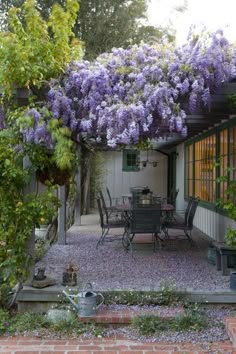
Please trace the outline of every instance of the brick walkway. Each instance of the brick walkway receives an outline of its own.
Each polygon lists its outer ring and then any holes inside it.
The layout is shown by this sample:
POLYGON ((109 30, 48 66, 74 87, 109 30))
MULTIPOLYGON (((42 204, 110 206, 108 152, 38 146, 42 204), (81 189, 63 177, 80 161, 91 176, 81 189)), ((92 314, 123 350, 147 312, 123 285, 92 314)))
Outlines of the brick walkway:
POLYGON ((106 338, 87 340, 76 339, 66 340, 48 340, 36 338, 23 337, 17 336, 19 337, 0 337, 0 353, 9 354, 44 354, 48 353, 61 354, 101 354, 99 353, 108 354, 126 354, 130 353, 137 354, 149 354, 153 353, 160 354, 170 354, 174 353, 185 354, 203 354, 207 353, 216 354, 236 354, 236 349, 234 350, 232 345, 230 342, 214 343, 208 346, 200 345, 197 346, 190 343, 175 344, 157 343, 144 343, 136 342, 124 339, 104 339, 106 338))

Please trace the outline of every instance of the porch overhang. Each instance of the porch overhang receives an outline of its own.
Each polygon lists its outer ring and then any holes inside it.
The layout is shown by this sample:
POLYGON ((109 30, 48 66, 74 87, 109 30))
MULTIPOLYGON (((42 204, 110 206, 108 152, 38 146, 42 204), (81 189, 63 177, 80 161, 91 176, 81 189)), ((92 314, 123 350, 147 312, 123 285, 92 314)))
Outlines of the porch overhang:
POLYGON ((185 138, 176 133, 172 134, 165 138, 161 138, 157 139, 154 143, 154 148, 157 149, 166 151, 167 150, 173 150, 176 146, 185 141, 193 137, 203 133, 221 124, 230 119, 234 116, 230 110, 228 103, 228 95, 235 94, 236 92, 236 82, 231 82, 226 85, 222 87, 220 91, 213 95, 211 99, 211 107, 195 114, 191 114, 187 115, 186 120, 186 125, 188 130, 188 134, 185 138))

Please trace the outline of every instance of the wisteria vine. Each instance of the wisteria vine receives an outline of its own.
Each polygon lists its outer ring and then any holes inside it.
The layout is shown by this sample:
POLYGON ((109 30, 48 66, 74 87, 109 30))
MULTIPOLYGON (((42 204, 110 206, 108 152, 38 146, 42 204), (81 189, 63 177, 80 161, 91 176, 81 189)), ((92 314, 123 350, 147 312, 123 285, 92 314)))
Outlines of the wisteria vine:
MULTIPOLYGON (((58 120, 61 127, 68 127, 73 137, 77 142, 81 142, 81 137, 89 139, 93 138, 96 143, 105 143, 110 147, 114 148, 120 145, 136 144, 143 138, 158 138, 174 132, 187 136, 186 115, 195 112, 202 107, 209 107, 211 95, 223 84, 236 76, 235 61, 235 53, 224 36, 222 30, 215 33, 196 37, 190 36, 186 45, 176 49, 173 45, 156 47, 145 44, 138 46, 133 46, 126 49, 119 48, 99 56, 95 62, 84 61, 71 63, 66 70, 64 77, 57 81, 52 81, 47 103, 48 108, 51 113, 51 119, 58 120)), ((34 124, 30 128, 22 130, 26 142, 46 145, 51 148, 53 143, 47 126, 48 122, 36 108, 27 113, 34 118, 34 124)))

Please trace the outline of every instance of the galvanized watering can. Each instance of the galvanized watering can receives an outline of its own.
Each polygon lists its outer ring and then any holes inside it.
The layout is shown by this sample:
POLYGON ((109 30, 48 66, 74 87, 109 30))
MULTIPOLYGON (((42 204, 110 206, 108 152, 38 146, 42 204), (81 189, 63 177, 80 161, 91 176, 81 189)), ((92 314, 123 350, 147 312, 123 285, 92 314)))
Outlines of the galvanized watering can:
POLYGON ((104 296, 100 293, 95 293, 92 289, 92 285, 91 283, 87 283, 83 289, 84 290, 76 295, 69 294, 64 290, 63 289, 63 293, 71 303, 75 309, 79 312, 80 316, 85 317, 89 317, 95 315, 97 309, 102 305, 104 301, 104 296), (97 298, 99 297, 101 298, 101 302, 97 305, 97 298), (74 298, 78 298, 77 302, 71 299, 74 298))

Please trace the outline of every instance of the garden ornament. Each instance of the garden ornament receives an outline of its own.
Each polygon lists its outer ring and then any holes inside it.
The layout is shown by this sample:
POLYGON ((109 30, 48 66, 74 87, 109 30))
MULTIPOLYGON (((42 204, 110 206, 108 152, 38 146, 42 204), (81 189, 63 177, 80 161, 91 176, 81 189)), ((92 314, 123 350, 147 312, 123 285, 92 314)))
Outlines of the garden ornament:
POLYGON ((64 290, 63 289, 63 293, 71 303, 81 317, 89 317, 95 315, 97 309, 102 305, 104 301, 104 296, 100 293, 95 293, 92 289, 92 285, 91 283, 87 283, 84 287, 82 292, 81 292, 76 295, 69 294, 64 290), (97 306, 97 298, 99 297, 101 298, 101 302, 97 306), (77 302, 72 299, 73 298, 78 298, 77 302))

